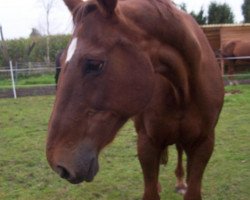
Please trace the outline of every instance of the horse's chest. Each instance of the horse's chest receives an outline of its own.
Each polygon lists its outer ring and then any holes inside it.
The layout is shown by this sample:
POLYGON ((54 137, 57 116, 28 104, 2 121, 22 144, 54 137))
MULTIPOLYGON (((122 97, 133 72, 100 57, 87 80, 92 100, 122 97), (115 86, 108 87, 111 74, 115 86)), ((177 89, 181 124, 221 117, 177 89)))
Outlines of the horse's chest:
POLYGON ((176 143, 179 137, 179 133, 180 121, 175 115, 169 115, 167 116, 153 117, 149 120, 145 122, 145 126, 149 135, 156 140, 162 142, 164 142, 165 145, 170 145, 176 143))

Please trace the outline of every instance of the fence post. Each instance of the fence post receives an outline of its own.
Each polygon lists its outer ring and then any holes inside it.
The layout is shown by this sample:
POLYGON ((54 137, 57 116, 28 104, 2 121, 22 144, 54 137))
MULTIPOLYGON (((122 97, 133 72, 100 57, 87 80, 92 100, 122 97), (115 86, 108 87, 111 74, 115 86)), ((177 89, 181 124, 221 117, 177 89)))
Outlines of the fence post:
POLYGON ((12 61, 11 60, 9 61, 10 69, 12 84, 13 93, 15 100, 17 98, 15 84, 13 70, 12 61))
POLYGON ((15 65, 15 83, 18 84, 18 64, 16 60, 15 65))
POLYGON ((221 73, 223 77, 225 73, 225 65, 223 57, 220 61, 221 73))
POLYGON ((28 62, 28 66, 29 72, 28 70, 28 75, 31 75, 31 70, 32 66, 31 62, 28 62))

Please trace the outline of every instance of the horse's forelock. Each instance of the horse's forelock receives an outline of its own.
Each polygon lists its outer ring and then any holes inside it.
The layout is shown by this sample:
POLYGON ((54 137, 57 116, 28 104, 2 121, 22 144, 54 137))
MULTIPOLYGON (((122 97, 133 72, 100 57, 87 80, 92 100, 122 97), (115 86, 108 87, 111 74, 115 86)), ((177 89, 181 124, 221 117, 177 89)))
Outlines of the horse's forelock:
POLYGON ((74 24, 76 24, 82 22, 86 16, 97 9, 97 5, 95 3, 87 2, 86 3, 80 4, 74 9, 73 14, 73 20, 74 24))

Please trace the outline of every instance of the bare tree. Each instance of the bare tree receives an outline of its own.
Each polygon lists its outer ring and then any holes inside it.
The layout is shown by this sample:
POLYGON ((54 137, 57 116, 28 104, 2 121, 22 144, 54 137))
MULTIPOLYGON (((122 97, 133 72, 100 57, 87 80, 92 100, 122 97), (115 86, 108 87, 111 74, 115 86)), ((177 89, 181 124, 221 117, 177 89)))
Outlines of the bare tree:
POLYGON ((50 14, 55 4, 56 0, 39 0, 42 1, 43 7, 45 9, 46 13, 46 34, 49 35, 50 35, 50 19, 49 21, 50 14))
POLYGON ((7 45, 4 38, 2 27, 1 23, 0 26, 0 39, 1 37, 0 44, 0 50, 2 51, 4 60, 4 64, 8 64, 9 58, 7 47, 7 45))
POLYGON ((45 12, 45 16, 46 26, 45 30, 46 34, 46 61, 49 66, 50 64, 50 33, 51 35, 50 28, 50 15, 54 7, 55 5, 56 7, 56 1, 58 0, 38 0, 38 2, 43 8, 45 12))

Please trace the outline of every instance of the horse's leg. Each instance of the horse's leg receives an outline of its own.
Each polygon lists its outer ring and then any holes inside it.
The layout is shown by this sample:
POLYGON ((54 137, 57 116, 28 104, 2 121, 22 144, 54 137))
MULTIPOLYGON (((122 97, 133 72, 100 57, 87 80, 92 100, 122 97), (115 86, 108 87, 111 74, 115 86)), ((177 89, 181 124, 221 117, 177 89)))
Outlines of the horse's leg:
POLYGON ((186 193, 187 186, 184 179, 184 174, 185 176, 184 170, 182 157, 183 155, 183 149, 181 145, 180 144, 176 144, 177 154, 177 165, 175 171, 176 179, 177 177, 177 182, 175 188, 177 193, 184 194, 186 193))
POLYGON ((238 60, 234 60, 232 61, 233 65, 232 63, 232 70, 231 68, 232 72, 232 76, 233 82, 234 85, 238 85, 239 84, 237 80, 235 75, 236 75, 235 67, 236 65, 236 61, 238 60))
POLYGON ((138 154, 140 163, 143 171, 144 179, 144 193, 143 200, 159 200, 160 198, 159 194, 158 193, 159 186, 158 181, 159 167, 161 154, 161 150, 155 147, 154 146, 151 141, 147 136, 147 135, 142 133, 141 135, 139 132, 138 137, 138 154))
POLYGON ((188 186, 187 191, 184 197, 184 200, 200 200, 202 199, 201 195, 201 191, 202 177, 206 166, 210 158, 213 151, 214 143, 214 133, 203 139, 191 146, 185 147, 184 148, 187 154, 187 184, 188 186))
POLYGON ((238 81, 233 80, 236 78, 234 78, 235 72, 235 68, 234 70, 235 65, 235 61, 229 60, 228 63, 228 73, 229 85, 233 85, 238 81))

